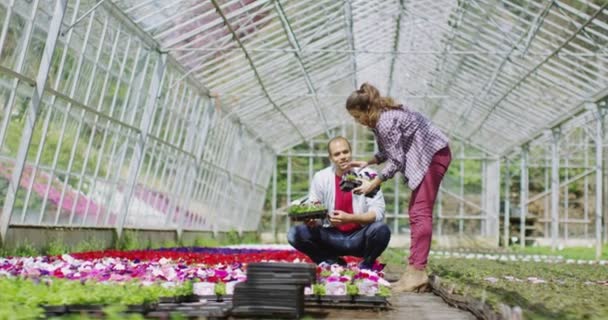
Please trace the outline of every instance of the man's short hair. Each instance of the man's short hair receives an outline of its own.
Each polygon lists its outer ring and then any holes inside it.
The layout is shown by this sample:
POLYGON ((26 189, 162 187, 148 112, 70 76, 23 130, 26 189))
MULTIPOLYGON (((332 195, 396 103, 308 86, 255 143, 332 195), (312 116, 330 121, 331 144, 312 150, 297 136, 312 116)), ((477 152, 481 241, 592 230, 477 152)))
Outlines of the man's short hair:
POLYGON ((331 155, 330 147, 331 143, 338 140, 342 140, 346 142, 348 146, 350 152, 351 150, 352 152, 352 148, 350 142, 345 137, 341 136, 337 136, 331 139, 330 139, 327 145, 327 150, 329 155, 331 155))

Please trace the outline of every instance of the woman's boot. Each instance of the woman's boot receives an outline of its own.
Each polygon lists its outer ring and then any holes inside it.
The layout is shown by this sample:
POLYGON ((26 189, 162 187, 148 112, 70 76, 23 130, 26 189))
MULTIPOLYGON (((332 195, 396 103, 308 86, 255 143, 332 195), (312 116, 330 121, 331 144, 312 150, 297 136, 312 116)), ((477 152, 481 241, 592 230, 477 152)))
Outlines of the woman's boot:
POLYGON ((396 293, 403 292, 423 292, 428 291, 429 287, 428 280, 428 276, 425 269, 417 269, 410 265, 408 265, 406 272, 402 276, 400 280, 393 285, 392 291, 396 293))

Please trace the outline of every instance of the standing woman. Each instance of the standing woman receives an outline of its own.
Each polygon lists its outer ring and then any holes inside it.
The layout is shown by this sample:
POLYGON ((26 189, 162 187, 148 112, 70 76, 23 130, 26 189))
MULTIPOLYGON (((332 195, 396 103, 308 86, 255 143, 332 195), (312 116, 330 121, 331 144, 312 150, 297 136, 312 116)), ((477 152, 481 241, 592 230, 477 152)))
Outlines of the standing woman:
POLYGON ((374 86, 365 83, 348 97, 345 108, 359 123, 372 129, 375 136, 379 151, 370 161, 352 161, 351 167, 365 167, 372 164, 387 163, 379 175, 369 182, 364 181, 362 185, 352 191, 359 194, 368 194, 398 172, 402 173, 409 188, 413 190, 410 198, 409 209, 409 217, 411 229, 411 238, 409 264, 406 271, 392 289, 396 292, 415 291, 424 291, 428 285, 428 278, 426 267, 431 244, 433 207, 442 180, 451 162, 451 154, 448 144, 448 138, 426 118, 419 113, 397 104, 390 97, 382 97, 374 86))

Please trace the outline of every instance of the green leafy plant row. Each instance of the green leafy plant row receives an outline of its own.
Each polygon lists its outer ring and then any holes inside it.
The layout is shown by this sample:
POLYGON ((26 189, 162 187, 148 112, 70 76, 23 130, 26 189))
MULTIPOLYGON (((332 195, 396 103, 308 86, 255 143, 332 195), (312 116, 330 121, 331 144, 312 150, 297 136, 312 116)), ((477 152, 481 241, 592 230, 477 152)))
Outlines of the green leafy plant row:
POLYGON ((603 265, 554 264, 535 262, 509 262, 489 260, 477 260, 458 258, 433 258, 429 266, 430 271, 438 277, 442 286, 452 290, 456 294, 472 297, 486 302, 498 312, 500 304, 505 304, 512 307, 519 306, 523 310, 525 319, 608 319, 608 286, 606 282, 608 278, 608 267, 603 265))
POLYGON ((19 314, 25 318, 32 318, 41 317, 44 313, 42 306, 83 305, 102 305, 106 306, 113 305, 139 305, 157 302, 162 297, 171 297, 188 295, 192 293, 192 283, 188 282, 172 287, 166 287, 156 284, 144 286, 137 282, 131 282, 119 284, 71 281, 58 279, 42 279, 35 281, 30 279, 8 278, 2 277, 0 281, 0 319, 8 319, 13 316, 15 310, 19 310, 19 314))

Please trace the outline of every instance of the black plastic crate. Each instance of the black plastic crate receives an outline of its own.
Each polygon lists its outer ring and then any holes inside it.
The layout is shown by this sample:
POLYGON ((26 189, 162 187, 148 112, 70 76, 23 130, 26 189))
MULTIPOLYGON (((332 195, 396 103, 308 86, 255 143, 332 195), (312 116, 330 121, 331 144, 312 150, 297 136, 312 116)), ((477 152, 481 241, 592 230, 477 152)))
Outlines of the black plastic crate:
POLYGON ((230 314, 235 317, 262 317, 271 319, 286 318, 292 318, 299 319, 303 314, 303 309, 287 307, 271 306, 259 305, 257 306, 241 306, 235 307, 231 310, 230 314))
POLYGON ((233 307, 248 306, 273 306, 289 308, 295 308, 302 311, 304 307, 304 287, 297 285, 272 285, 268 284, 264 285, 260 284, 244 283, 238 283, 235 287, 233 298, 233 307))
POLYGON ((262 284, 285 284, 308 285, 316 282, 316 265, 307 263, 250 263, 247 267, 247 282, 262 284))

